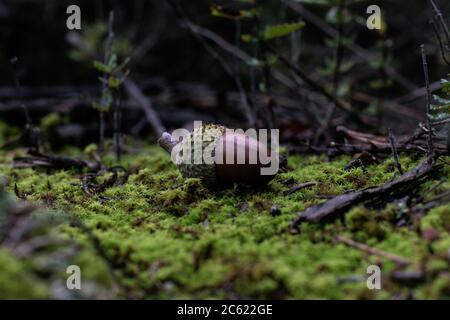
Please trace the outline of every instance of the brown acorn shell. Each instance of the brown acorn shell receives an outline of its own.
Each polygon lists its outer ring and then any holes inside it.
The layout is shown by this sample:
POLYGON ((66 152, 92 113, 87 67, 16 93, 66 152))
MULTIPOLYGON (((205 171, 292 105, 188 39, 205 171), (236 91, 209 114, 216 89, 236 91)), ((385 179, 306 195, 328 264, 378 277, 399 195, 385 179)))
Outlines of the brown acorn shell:
MULTIPOLYGON (((263 165, 258 156, 255 163, 250 163, 250 153, 255 151, 257 156, 261 152, 269 157, 271 154, 271 150, 265 145, 252 137, 238 133, 230 133, 224 132, 222 136, 218 141, 215 150, 215 166, 217 181, 221 184, 238 183, 243 184, 256 185, 265 184, 273 179, 274 175, 261 175, 261 168, 269 166, 270 165, 263 165), (233 146, 234 152, 233 151, 234 158, 232 163, 226 163, 227 154, 230 150, 230 146, 233 146), (245 150, 245 155, 241 161, 243 164, 238 163, 238 150, 245 150)), ((277 157, 274 158, 278 161, 277 157)))

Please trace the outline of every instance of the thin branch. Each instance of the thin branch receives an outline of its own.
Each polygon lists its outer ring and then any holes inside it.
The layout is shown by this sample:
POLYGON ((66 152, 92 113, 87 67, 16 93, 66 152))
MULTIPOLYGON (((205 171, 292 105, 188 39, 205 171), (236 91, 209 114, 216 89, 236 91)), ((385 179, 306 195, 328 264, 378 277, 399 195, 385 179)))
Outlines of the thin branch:
POLYGON ((197 34, 213 42, 221 48, 226 51, 230 53, 244 62, 244 63, 249 64, 254 59, 238 47, 231 44, 217 34, 210 30, 195 24, 191 23, 187 23, 186 26, 191 29, 197 34))
POLYGON ((432 99, 430 87, 428 68, 428 65, 426 57, 425 47, 423 44, 419 47, 421 48, 421 52, 423 67, 427 96, 427 106, 426 110, 427 112, 427 120, 426 120, 428 132, 428 151, 430 155, 432 152, 433 145, 432 136, 432 131, 429 116, 431 109, 431 103, 432 99))
POLYGON ((449 47, 450 45, 450 32, 448 28, 441 12, 433 0, 430 0, 430 3, 432 7, 435 14, 436 19, 440 22, 442 28, 443 28, 445 36, 446 36, 448 44, 449 47))
POLYGON ((450 61, 447 59, 446 52, 445 48, 438 30, 434 21, 435 20, 431 20, 429 23, 432 25, 435 36, 437 39, 439 44, 442 60, 448 65, 450 65, 450 61))
MULTIPOLYGON (((104 57, 103 61, 104 65, 108 65, 110 61, 111 57, 112 47, 114 39, 113 25, 114 23, 114 13, 112 10, 109 15, 108 28, 108 34, 107 39, 105 43, 104 57)), ((104 145, 104 139, 105 125, 104 112, 100 110, 99 113, 99 153, 102 154, 104 145)), ((104 97, 109 89, 108 86, 108 81, 102 81, 102 97, 104 97)), ((108 76, 106 72, 104 73, 104 77, 106 80, 108 76)))
POLYGON ((392 150, 393 157, 396 165, 397 170, 398 170, 401 175, 404 173, 402 169, 401 165, 399 161, 399 158, 397 150, 397 145, 396 138, 391 129, 391 128, 388 129, 389 133, 389 139, 392 150))
POLYGON ((411 260, 394 254, 389 252, 384 251, 353 240, 339 236, 335 236, 334 239, 336 241, 347 245, 362 251, 371 255, 374 255, 389 259, 399 265, 407 265, 411 264, 411 260))
POLYGON ((291 222, 291 233, 299 233, 299 225, 305 221, 314 222, 316 223, 325 219, 335 217, 339 214, 349 210, 352 206, 369 201, 373 201, 394 194, 407 191, 415 185, 419 185, 428 179, 437 174, 443 165, 436 164, 436 155, 431 155, 414 168, 407 172, 397 179, 375 187, 371 187, 339 195, 323 203, 311 206, 304 211, 297 213, 297 217, 291 222))
POLYGON ((129 78, 125 80, 124 85, 125 89, 130 97, 141 107, 145 114, 146 118, 148 122, 152 127, 158 138, 166 130, 159 117, 153 107, 150 99, 144 95, 136 83, 129 78))
POLYGON ((450 118, 448 119, 447 119, 439 121, 431 122, 430 124, 433 126, 437 126, 450 123, 450 118))

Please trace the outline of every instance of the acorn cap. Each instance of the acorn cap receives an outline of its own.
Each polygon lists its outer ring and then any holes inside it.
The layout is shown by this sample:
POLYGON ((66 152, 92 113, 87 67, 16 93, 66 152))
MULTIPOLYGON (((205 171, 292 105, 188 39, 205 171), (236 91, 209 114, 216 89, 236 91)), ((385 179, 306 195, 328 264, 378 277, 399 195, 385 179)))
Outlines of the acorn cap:
MULTIPOLYGON (((224 133, 226 128, 220 125, 208 124, 196 128, 177 145, 182 150, 191 150, 191 163, 181 163, 177 165, 183 177, 188 178, 200 178, 204 184, 211 186, 217 184, 217 176, 214 162, 211 164, 204 163, 203 158, 203 151, 209 146, 215 146, 224 133), (194 142, 197 141, 201 143, 201 148, 194 148, 194 142), (199 159, 201 163, 194 163, 194 159, 199 159)), ((215 153, 215 147, 212 151, 211 155, 214 159, 215 153)))

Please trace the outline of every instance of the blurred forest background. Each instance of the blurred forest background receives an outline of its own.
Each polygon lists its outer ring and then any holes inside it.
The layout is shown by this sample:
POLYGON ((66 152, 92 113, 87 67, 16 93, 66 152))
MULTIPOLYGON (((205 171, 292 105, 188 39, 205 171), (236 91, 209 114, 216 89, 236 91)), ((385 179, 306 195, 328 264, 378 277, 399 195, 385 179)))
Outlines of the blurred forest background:
MULTIPOLYGON (((370 1, 337 0, 211 1, 75 1, 1 0, 0 5, 0 116, 16 126, 26 123, 20 105, 25 100, 32 118, 38 119, 54 110, 66 116, 70 125, 58 128, 58 137, 80 145, 97 141, 98 115, 91 105, 101 94, 98 70, 93 67, 93 61, 102 59, 108 28, 108 12, 114 9, 114 51, 122 62, 129 57, 130 77, 141 89, 166 127, 177 128, 195 120, 218 122, 234 127, 276 127, 281 129, 284 141, 318 140, 328 142, 337 139, 334 128, 340 125, 367 129, 385 136, 388 127, 394 127, 396 135, 409 133, 421 121, 425 121, 426 103, 425 83, 419 46, 425 43, 432 91, 440 88, 440 79, 445 78, 448 71, 430 20, 435 16, 429 1, 370 1), (308 79, 302 79, 253 36, 281 23, 290 23, 294 31, 270 40, 270 46, 306 75, 308 79), (66 8, 73 3, 81 7, 82 31, 69 31, 66 27, 66 8), (366 27, 367 7, 372 4, 380 5, 383 21, 381 30, 370 30, 366 27), (333 105, 320 88, 324 88, 330 96, 342 99, 351 108, 351 113, 333 105), (14 87, 14 68, 23 88, 20 98, 14 87), (19 58, 13 67, 10 61, 13 57, 19 58), (308 80, 320 86, 318 91, 308 80), (329 127, 323 136, 317 133, 329 127)), ((148 125, 141 108, 127 94, 123 94, 123 132, 130 135, 158 134, 158 129, 148 125)), ((450 2, 438 1, 439 7, 444 14, 450 11, 450 2)))

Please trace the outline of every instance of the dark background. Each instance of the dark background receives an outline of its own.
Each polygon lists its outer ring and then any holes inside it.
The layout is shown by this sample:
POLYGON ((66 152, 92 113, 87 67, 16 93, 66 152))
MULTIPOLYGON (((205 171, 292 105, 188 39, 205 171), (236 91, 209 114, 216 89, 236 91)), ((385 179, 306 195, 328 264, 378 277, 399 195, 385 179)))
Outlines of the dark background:
MULTIPOLYGON (((66 9, 70 4, 80 5, 82 13, 82 34, 95 23, 106 23, 109 11, 114 9, 116 18, 114 26, 117 38, 127 42, 128 51, 120 57, 132 56, 131 77, 153 101, 155 108, 168 128, 174 128, 196 119, 223 123, 236 126, 249 126, 238 107, 226 99, 227 94, 237 90, 232 80, 181 23, 166 1, 112 1, 0 0, 0 117, 11 124, 22 125, 24 121, 21 111, 13 109, 19 104, 15 87, 10 59, 18 56, 17 73, 25 92, 32 90, 23 96, 31 105, 36 104, 36 99, 78 97, 80 101, 69 108, 61 108, 61 103, 54 100, 29 109, 33 117, 38 120, 50 112, 56 111, 68 114, 73 122, 88 122, 95 131, 96 115, 89 107, 91 100, 98 96, 98 71, 93 68, 92 60, 76 61, 71 57, 72 46, 67 42, 66 9), (133 61, 134 54, 143 47, 141 56, 133 61), (66 89, 62 95, 55 87, 66 89), (164 99, 168 91, 171 99, 164 99)), ((381 55, 380 43, 392 43, 388 51, 389 65, 405 79, 408 85, 401 84, 394 80, 388 88, 374 90, 369 83, 379 78, 390 79, 350 50, 344 49, 344 59, 355 63, 354 67, 340 79, 349 83, 350 89, 344 96, 360 112, 374 118, 373 129, 384 134, 389 126, 394 126, 399 134, 408 132, 425 118, 424 90, 414 91, 424 87, 423 71, 419 49, 419 44, 426 43, 431 83, 447 76, 448 68, 441 59, 438 44, 428 21, 433 15, 428 1, 347 1, 347 9, 352 15, 352 20, 344 26, 344 32, 354 43, 377 57, 381 55), (386 20, 387 30, 384 35, 365 27, 366 9, 369 4, 379 4, 386 20), (384 110, 375 114, 370 109, 375 100, 381 102, 384 110)), ((320 97, 313 104, 304 97, 312 91, 306 86, 296 92, 274 80, 271 89, 273 95, 278 95, 276 113, 279 127, 286 133, 285 138, 303 139, 311 134, 317 126, 316 120, 325 112, 328 102, 320 97)), ((335 50, 324 43, 328 37, 321 29, 306 21, 306 27, 296 35, 302 52, 297 65, 306 73, 326 84, 332 83, 332 76, 319 73, 326 58, 333 59, 335 50)), ((234 9, 243 5, 235 1, 202 1, 178 1, 193 23, 209 29, 233 44, 236 36, 236 21, 210 15, 210 7, 213 2, 234 9)), ((304 20, 282 1, 257 1, 255 5, 262 7, 261 25, 304 20)), ((142 116, 138 110, 131 112, 124 106, 124 132, 150 133, 150 129, 145 125, 137 130, 134 126, 142 116)), ((301 4, 321 19, 325 18, 333 4, 325 5, 309 4, 315 1, 301 4)), ((286 57, 292 53, 292 38, 288 36, 274 40, 274 44, 286 57)), ((246 89, 252 92, 249 67, 240 63, 240 76, 246 89)), ((336 125, 359 126, 338 111, 336 125)), ((256 28, 251 20, 242 20, 241 34, 250 33, 256 28)), ((437 1, 445 17, 450 11, 449 1, 437 1)), ((232 65, 237 64, 234 58, 218 48, 223 58, 232 65)), ((252 45, 240 44, 250 56, 253 52, 252 45)), ((277 63, 272 69, 287 73, 287 69, 277 63)), ((257 71, 257 81, 261 81, 262 73, 257 71)), ((255 108, 264 108, 255 101, 255 108)), ((103 43, 97 43, 101 51, 103 43)))

